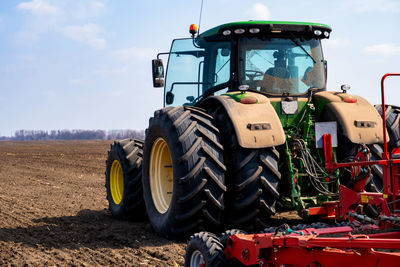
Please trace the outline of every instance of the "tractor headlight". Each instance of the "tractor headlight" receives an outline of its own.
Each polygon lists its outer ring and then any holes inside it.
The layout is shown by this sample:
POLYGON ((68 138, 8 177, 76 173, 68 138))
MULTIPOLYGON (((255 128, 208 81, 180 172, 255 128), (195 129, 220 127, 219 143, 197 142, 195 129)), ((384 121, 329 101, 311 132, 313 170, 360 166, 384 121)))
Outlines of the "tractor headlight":
POLYGON ((258 28, 250 28, 249 31, 250 33, 255 34, 260 32, 260 29, 258 28))
POLYGON ((317 36, 320 36, 322 33, 322 31, 318 30, 314 30, 314 34, 317 36))
POLYGON ((234 32, 237 34, 242 34, 246 31, 244 29, 240 28, 239 29, 235 29, 234 32))

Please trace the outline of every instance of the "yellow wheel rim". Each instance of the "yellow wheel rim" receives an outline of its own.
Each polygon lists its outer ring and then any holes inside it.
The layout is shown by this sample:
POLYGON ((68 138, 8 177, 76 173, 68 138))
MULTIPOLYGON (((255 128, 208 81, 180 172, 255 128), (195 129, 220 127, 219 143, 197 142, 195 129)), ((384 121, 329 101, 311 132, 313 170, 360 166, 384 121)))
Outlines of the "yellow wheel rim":
POLYGON ((160 137, 161 138, 156 139, 154 143, 151 151, 150 162, 150 186, 153 202, 157 210, 163 215, 169 208, 171 201, 173 189, 173 173, 172 162, 170 152, 168 145, 164 139, 160 137))
POLYGON ((123 174, 121 165, 118 160, 114 160, 111 167, 110 174, 110 189, 112 198, 114 202, 114 203, 118 205, 122 200, 124 184, 123 178, 123 174))

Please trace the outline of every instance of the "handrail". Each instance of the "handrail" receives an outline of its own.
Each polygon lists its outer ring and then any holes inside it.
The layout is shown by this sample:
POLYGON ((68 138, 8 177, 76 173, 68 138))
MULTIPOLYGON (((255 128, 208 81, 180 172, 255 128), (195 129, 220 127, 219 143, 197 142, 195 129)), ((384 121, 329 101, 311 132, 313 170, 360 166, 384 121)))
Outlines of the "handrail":
POLYGON ((385 107, 384 88, 384 83, 385 79, 389 76, 400 76, 400 73, 387 73, 382 77, 381 82, 381 93, 382 103, 381 107, 382 111, 383 129, 384 147, 384 152, 383 159, 386 160, 388 159, 387 145, 386 128, 386 116, 385 107))

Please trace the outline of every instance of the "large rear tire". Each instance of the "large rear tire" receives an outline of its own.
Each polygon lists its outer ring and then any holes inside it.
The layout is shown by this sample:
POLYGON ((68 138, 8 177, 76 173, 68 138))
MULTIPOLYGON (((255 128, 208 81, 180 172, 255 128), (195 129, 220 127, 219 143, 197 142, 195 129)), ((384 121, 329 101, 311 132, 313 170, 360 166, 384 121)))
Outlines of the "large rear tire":
POLYGON ((143 198, 142 181, 142 159, 143 141, 135 139, 123 139, 125 140, 116 141, 111 146, 106 163, 106 181, 107 199, 109 203, 109 209, 111 212, 113 217, 120 219, 140 220, 145 218, 145 207, 143 198))
MULTIPOLYGON (((349 158, 356 155, 356 149, 358 144, 353 143, 346 137, 340 134, 338 137, 339 146, 338 144, 337 151, 338 161, 342 162, 349 158)), ((383 188, 383 177, 382 166, 378 165, 371 165, 371 177, 367 181, 365 186, 365 190, 372 192, 382 192, 383 188)), ((367 146, 370 150, 371 156, 370 160, 379 160, 383 157, 381 156, 383 152, 381 144, 372 144, 367 146)), ((349 182, 350 177, 350 173, 345 173, 341 179, 341 183, 345 185, 349 182)))
POLYGON ((228 168, 227 172, 229 179, 226 183, 228 187, 227 197, 227 210, 226 215, 229 227, 251 229, 249 228, 261 229, 265 228, 268 222, 270 216, 275 214, 275 205, 280 196, 278 189, 278 185, 281 175, 278 169, 279 152, 274 147, 257 149, 251 149, 243 148, 239 146, 232 122, 224 110, 219 106, 213 113, 216 120, 216 124, 221 132, 220 136, 226 153, 225 156, 228 168))
POLYGON ((224 208, 224 194, 226 190, 224 177, 226 169, 223 158, 223 148, 218 139, 218 129, 213 126, 213 118, 201 109, 193 107, 180 107, 168 107, 155 112, 147 130, 144 149, 143 180, 144 199, 151 224, 156 232, 161 236, 172 239, 183 239, 194 232, 201 229, 217 229, 221 224, 221 219, 224 208))
MULTIPOLYGON (((398 147, 400 146, 399 139, 399 125, 400 111, 400 107, 398 106, 389 105, 385 105, 386 127, 390 139, 388 143, 388 150, 389 154, 393 149, 393 148, 398 147)), ((376 105, 375 107, 381 116, 382 116, 382 106, 380 105, 376 105)))

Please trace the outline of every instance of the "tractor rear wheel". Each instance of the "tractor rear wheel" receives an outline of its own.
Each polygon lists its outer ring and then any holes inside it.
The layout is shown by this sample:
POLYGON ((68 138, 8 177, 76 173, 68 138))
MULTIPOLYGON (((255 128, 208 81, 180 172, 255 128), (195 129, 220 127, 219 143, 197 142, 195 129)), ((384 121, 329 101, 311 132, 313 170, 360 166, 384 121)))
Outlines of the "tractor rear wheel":
POLYGON ((107 199, 109 203, 109 208, 113 217, 120 219, 126 219, 139 220, 145 218, 145 207, 143 199, 142 178, 142 157, 143 141, 135 139, 123 139, 125 140, 116 141, 111 146, 106 163, 106 181, 107 199))
MULTIPOLYGON (((352 157, 356 155, 356 151, 358 144, 353 143, 346 137, 340 134, 338 137, 339 146, 338 144, 337 151, 338 161, 341 162, 352 160, 352 157)), ((365 189, 370 192, 382 192, 383 188, 383 183, 382 178, 383 180, 382 166, 378 165, 371 165, 371 177, 366 181, 365 189)), ((379 160, 383 157, 381 156, 383 152, 381 144, 370 144, 372 145, 367 145, 370 150, 371 156, 370 160, 379 160)), ((341 182, 344 186, 349 182, 350 178, 350 172, 344 174, 341 178, 341 182)))
POLYGON ((220 136, 226 153, 225 156, 228 168, 227 174, 229 178, 227 181, 228 190, 227 195, 227 207, 226 216, 230 227, 251 229, 250 228, 262 229, 266 227, 269 217, 275 214, 275 205, 280 196, 278 185, 281 175, 278 169, 279 152, 274 147, 257 149, 251 149, 243 148, 239 146, 232 122, 224 110, 219 106, 213 113, 217 125, 221 132, 220 136))
POLYGON ((223 157, 223 148, 218 139, 218 129, 213 126, 213 118, 201 109, 193 107, 167 107, 154 113, 154 117, 150 119, 149 127, 146 132, 146 136, 144 148, 143 179, 144 198, 149 219, 155 231, 163 237, 175 239, 184 239, 189 234, 201 228, 215 229, 220 226, 222 213, 224 209, 225 177, 225 167, 223 157))
MULTIPOLYGON (((388 143, 388 151, 389 153, 394 149, 392 148, 398 147, 400 146, 399 139, 399 128, 400 110, 400 106, 386 105, 385 106, 386 126, 388 133, 390 139, 388 143)), ((381 116, 382 116, 382 106, 380 105, 376 105, 375 107, 381 116)))
MULTIPOLYGON (((371 179, 366 185, 366 190, 372 192, 383 192, 383 173, 382 166, 380 165, 371 165, 370 167, 373 175, 371 179)), ((368 146, 371 152, 371 156, 370 160, 373 161, 380 160, 382 159, 383 149, 381 144, 373 144, 368 146)))

